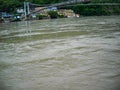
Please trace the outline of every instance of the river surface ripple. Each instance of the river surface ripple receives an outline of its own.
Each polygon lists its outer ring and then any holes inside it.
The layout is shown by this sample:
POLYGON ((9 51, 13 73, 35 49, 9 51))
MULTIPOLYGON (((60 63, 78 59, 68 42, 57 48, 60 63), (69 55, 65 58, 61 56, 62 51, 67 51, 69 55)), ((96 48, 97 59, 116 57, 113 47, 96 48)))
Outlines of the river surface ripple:
POLYGON ((32 21, 28 21, 12 23, 6 23, 0 24, 0 90, 120 90, 120 20, 119 16, 98 16, 94 17, 90 17, 70 18, 60 19, 48 20, 32 21))

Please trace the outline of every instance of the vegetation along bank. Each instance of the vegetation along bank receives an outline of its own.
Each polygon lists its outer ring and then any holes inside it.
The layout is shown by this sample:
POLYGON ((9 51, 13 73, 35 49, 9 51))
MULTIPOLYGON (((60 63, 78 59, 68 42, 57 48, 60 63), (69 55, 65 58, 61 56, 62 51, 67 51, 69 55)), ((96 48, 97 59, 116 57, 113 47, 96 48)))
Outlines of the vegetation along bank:
POLYGON ((64 8, 69 9, 75 10, 73 11, 77 14, 79 14, 83 16, 95 16, 108 15, 120 15, 120 5, 94 5, 88 6, 90 5, 86 6, 82 5, 78 4, 80 5, 70 6, 64 7, 62 8, 66 9, 64 8))
MULTIPOLYGON (((119 3, 119 5, 111 5, 113 4, 109 5, 93 5, 89 6, 81 5, 81 3, 75 4, 77 5, 70 6, 60 7, 63 9, 70 9, 75 10, 73 11, 77 14, 79 14, 83 16, 93 16, 108 15, 120 15, 120 0, 89 0, 91 1, 87 3, 89 4, 90 3, 96 4, 94 3, 119 3)), ((12 13, 16 14, 16 9, 19 8, 23 8, 23 5, 24 1, 26 1, 26 0, 4 0, 0 0, 0 12, 5 12, 12 13)), ((27 0, 28 2, 36 3, 37 4, 42 4, 40 5, 45 4, 52 4, 61 2, 65 1, 69 1, 67 0, 27 0)), ((53 14, 50 13, 51 15, 55 14, 56 13, 51 13, 53 14)), ((39 18, 43 17, 44 16, 39 16, 39 18)), ((44 17, 46 17, 45 15, 44 17)))

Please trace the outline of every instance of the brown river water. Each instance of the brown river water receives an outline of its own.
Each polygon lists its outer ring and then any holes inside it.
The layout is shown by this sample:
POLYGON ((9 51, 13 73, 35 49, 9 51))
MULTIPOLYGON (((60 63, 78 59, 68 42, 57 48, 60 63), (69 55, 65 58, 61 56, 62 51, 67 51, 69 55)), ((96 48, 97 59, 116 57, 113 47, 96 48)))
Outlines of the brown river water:
POLYGON ((0 24, 0 90, 120 90, 120 16, 96 16, 92 17, 68 18, 60 19, 46 20, 26 21, 11 23, 4 23, 0 24))

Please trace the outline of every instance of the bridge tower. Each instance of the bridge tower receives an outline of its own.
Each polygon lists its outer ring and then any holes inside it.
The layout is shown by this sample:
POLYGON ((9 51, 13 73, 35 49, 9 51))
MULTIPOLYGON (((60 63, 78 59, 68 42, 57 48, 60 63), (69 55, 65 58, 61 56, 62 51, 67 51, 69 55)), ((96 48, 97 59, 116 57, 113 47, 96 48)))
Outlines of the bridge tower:
POLYGON ((26 20, 28 14, 30 14, 30 11, 29 2, 24 2, 24 15, 26 20))

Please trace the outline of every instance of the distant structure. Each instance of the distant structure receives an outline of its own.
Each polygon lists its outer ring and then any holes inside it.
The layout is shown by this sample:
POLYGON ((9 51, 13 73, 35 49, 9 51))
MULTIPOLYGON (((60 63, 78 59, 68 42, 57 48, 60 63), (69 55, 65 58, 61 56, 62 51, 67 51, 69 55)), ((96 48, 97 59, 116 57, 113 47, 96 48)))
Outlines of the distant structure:
POLYGON ((30 11, 29 2, 24 2, 24 10, 25 20, 27 16, 28 15, 30 14, 30 11))
POLYGON ((64 2, 52 4, 48 5, 44 5, 44 8, 38 9, 37 11, 35 10, 31 11, 30 9, 30 5, 33 5, 37 7, 43 6, 42 5, 30 3, 28 2, 24 2, 24 16, 26 20, 27 16, 28 16, 35 13, 39 12, 46 9, 56 9, 56 7, 59 7, 71 4, 73 4, 81 2, 89 2, 92 0, 69 0, 64 2))

